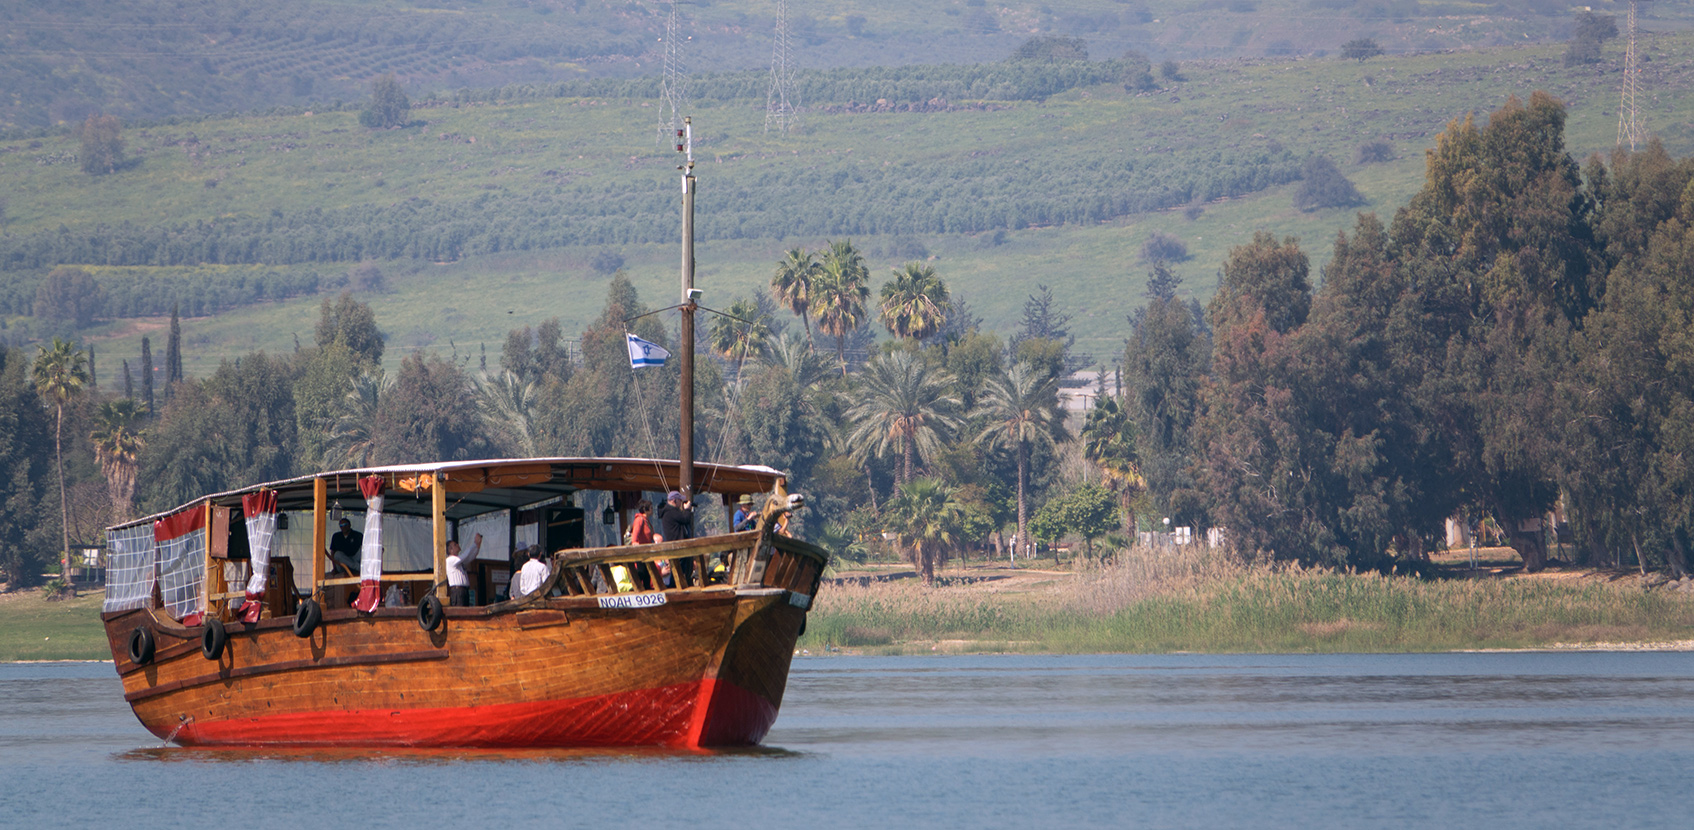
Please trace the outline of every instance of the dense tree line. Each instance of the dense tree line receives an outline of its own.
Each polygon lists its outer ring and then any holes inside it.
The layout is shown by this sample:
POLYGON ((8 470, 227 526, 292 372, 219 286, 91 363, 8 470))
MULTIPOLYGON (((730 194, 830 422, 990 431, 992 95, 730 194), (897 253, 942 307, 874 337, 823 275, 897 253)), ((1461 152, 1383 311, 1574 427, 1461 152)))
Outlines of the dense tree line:
POLYGON ((1338 239, 1319 288, 1296 241, 1261 235, 1232 252, 1204 321, 1168 297, 1158 297, 1135 319, 1125 367, 1152 502, 1196 524, 1221 526, 1246 554, 1364 568, 1418 563, 1441 542, 1444 519, 1489 520, 1532 570, 1548 562, 1552 528, 1542 520, 1561 506, 1576 540, 1575 557, 1596 565, 1660 567, 1684 574, 1694 521, 1694 472, 1685 461, 1694 408, 1687 342, 1694 325, 1688 233, 1694 163, 1670 159, 1659 145, 1579 167, 1563 148, 1564 107, 1539 92, 1527 104, 1513 100, 1480 124, 1470 118, 1450 125, 1431 150, 1425 187, 1387 225, 1368 213, 1338 239), (1210 356, 1197 355, 1203 325, 1211 328, 1210 356))

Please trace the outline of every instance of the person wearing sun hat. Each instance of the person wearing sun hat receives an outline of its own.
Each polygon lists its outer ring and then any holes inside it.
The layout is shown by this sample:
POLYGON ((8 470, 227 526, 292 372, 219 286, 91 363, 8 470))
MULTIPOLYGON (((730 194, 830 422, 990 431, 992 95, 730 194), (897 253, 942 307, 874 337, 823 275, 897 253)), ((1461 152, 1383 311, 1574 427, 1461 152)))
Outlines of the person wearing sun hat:
POLYGON ((758 515, 753 506, 753 497, 749 494, 744 494, 740 498, 732 519, 732 532, 740 532, 752 529, 756 526, 758 515))

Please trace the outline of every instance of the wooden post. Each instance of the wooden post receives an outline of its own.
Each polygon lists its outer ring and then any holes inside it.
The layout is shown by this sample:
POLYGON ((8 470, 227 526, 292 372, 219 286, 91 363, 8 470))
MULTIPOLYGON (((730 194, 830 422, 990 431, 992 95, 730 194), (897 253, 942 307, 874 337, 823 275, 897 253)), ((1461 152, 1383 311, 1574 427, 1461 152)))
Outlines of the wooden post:
POLYGON ((434 556, 433 555, 435 590, 437 598, 445 604, 449 599, 448 590, 446 586, 446 546, 448 542, 446 486, 440 473, 437 472, 432 489, 432 513, 434 556))
MULTIPOLYGON (((205 527, 204 528, 205 542, 203 554, 204 567, 201 588, 202 611, 210 618, 212 612, 212 603, 210 598, 213 592, 212 566, 213 536, 213 503, 208 499, 203 506, 205 527)), ((220 569, 219 578, 220 583, 222 575, 220 569)))
POLYGON ((322 596, 325 561, 325 540, 327 533, 327 481, 319 476, 313 480, 314 507, 312 528, 313 536, 311 547, 311 594, 322 602, 322 596))

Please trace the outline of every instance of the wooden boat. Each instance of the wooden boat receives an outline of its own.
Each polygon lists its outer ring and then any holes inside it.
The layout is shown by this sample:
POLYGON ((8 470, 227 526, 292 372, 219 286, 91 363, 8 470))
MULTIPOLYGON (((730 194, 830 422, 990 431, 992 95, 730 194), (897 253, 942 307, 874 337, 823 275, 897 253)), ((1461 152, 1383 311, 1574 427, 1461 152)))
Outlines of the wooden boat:
MULTIPOLYGON (((678 461, 560 458, 461 462, 328 473, 210 496, 177 511, 111 529, 114 541, 138 528, 160 534, 187 523, 204 567, 198 600, 177 607, 206 609, 202 620, 178 619, 156 591, 142 607, 105 612, 103 619, 127 700, 149 731, 183 745, 530 746, 654 745, 689 747, 749 745, 761 741, 778 713, 789 664, 827 557, 817 548, 776 531, 784 503, 782 474, 768 468, 698 465, 703 489, 731 503, 742 494, 762 494, 771 505, 753 531, 647 545, 581 548, 584 509, 573 504, 587 492, 610 491, 623 519, 639 491, 664 491, 681 473, 678 461), (354 480, 374 478, 403 495, 384 504, 384 514, 427 516, 434 529, 434 563, 427 573, 384 573, 382 586, 415 584, 426 594, 417 606, 323 609, 361 579, 326 577, 324 556, 313 556, 313 598, 294 604, 287 585, 274 593, 249 623, 232 610, 247 594, 222 589, 218 570, 239 545, 242 496, 273 491, 279 512, 310 514, 313 539, 326 539, 331 502, 355 511, 364 505, 354 480), (539 591, 485 605, 441 608, 448 528, 503 509, 514 534, 528 513, 547 534, 551 574, 539 591), (663 587, 662 569, 674 574, 672 587, 663 587), (630 569, 622 579, 614 577, 614 565, 630 569)), ((119 567, 140 571, 135 552, 120 544, 111 553, 119 567)), ((481 568, 485 581, 507 562, 481 568)), ((154 556, 149 571, 170 567, 154 556)))
POLYGON ((676 149, 691 153, 682 173, 684 203, 680 363, 681 426, 679 460, 547 458, 404 465, 318 474, 204 497, 173 511, 108 529, 108 595, 103 620, 127 701, 151 733, 185 745, 499 747, 653 745, 689 748, 756 744, 767 734, 781 703, 791 658, 828 557, 822 551, 782 533, 787 513, 804 502, 787 493, 783 473, 766 467, 694 464, 692 411, 694 319, 700 295, 693 287, 693 165, 689 136, 682 132, 676 149), (756 530, 653 544, 586 547, 589 498, 605 503, 602 525, 625 526, 642 492, 719 495, 726 509, 741 496, 760 495, 762 506, 756 530), (505 544, 504 560, 477 567, 479 604, 447 608, 448 542, 471 527, 484 527, 505 544), (366 512, 366 535, 358 577, 326 575, 329 520, 345 508, 366 512), (269 558, 281 516, 310 514, 310 534, 301 553, 310 571, 308 598, 296 597, 291 558, 269 558), (525 594, 511 587, 520 543, 534 540, 550 565, 541 584, 525 594), (414 533, 393 551, 380 544, 388 517, 412 517, 414 533), (427 547, 427 555, 395 570, 386 560, 427 547), (386 593, 403 599, 402 608, 378 605, 386 593), (249 580, 241 590, 229 590, 229 576, 249 580))

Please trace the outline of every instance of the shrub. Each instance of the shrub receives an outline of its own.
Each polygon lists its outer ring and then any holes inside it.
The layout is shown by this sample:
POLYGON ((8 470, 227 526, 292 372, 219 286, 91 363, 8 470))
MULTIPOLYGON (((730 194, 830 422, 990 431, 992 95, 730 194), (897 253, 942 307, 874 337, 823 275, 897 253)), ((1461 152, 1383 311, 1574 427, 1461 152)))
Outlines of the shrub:
POLYGON ((1147 262, 1177 262, 1185 260, 1190 256, 1185 243, 1174 235, 1155 229, 1141 247, 1141 257, 1147 262))
POLYGON ((1186 80, 1181 74, 1179 64, 1174 60, 1165 60, 1160 67, 1160 75, 1167 80, 1178 82, 1186 80))
POLYGON ((409 121, 410 101, 391 72, 378 77, 372 83, 371 98, 364 110, 360 114, 360 123, 364 126, 372 128, 381 128, 405 125, 409 121))
POLYGON ((123 163, 124 142, 121 135, 121 126, 115 115, 91 115, 83 124, 80 130, 81 148, 79 159, 83 171, 90 175, 100 175, 115 172, 123 163))
POLYGON ((1362 143, 1357 147, 1355 157, 1356 163, 1361 164, 1388 162, 1394 159, 1392 145, 1388 142, 1379 140, 1362 143))
POLYGON ((619 254, 609 250, 602 250, 595 255, 591 262, 592 269, 597 273, 603 275, 610 275, 614 273, 624 265, 625 259, 619 254))
POLYGON ((1294 194, 1293 205, 1302 211, 1310 212, 1325 208, 1342 207, 1364 204, 1365 200, 1356 188, 1336 167, 1326 156, 1313 156, 1304 167, 1302 183, 1294 194))
POLYGON ((1359 38, 1343 44, 1341 54, 1344 59, 1363 61, 1383 54, 1383 49, 1371 38, 1359 38))

